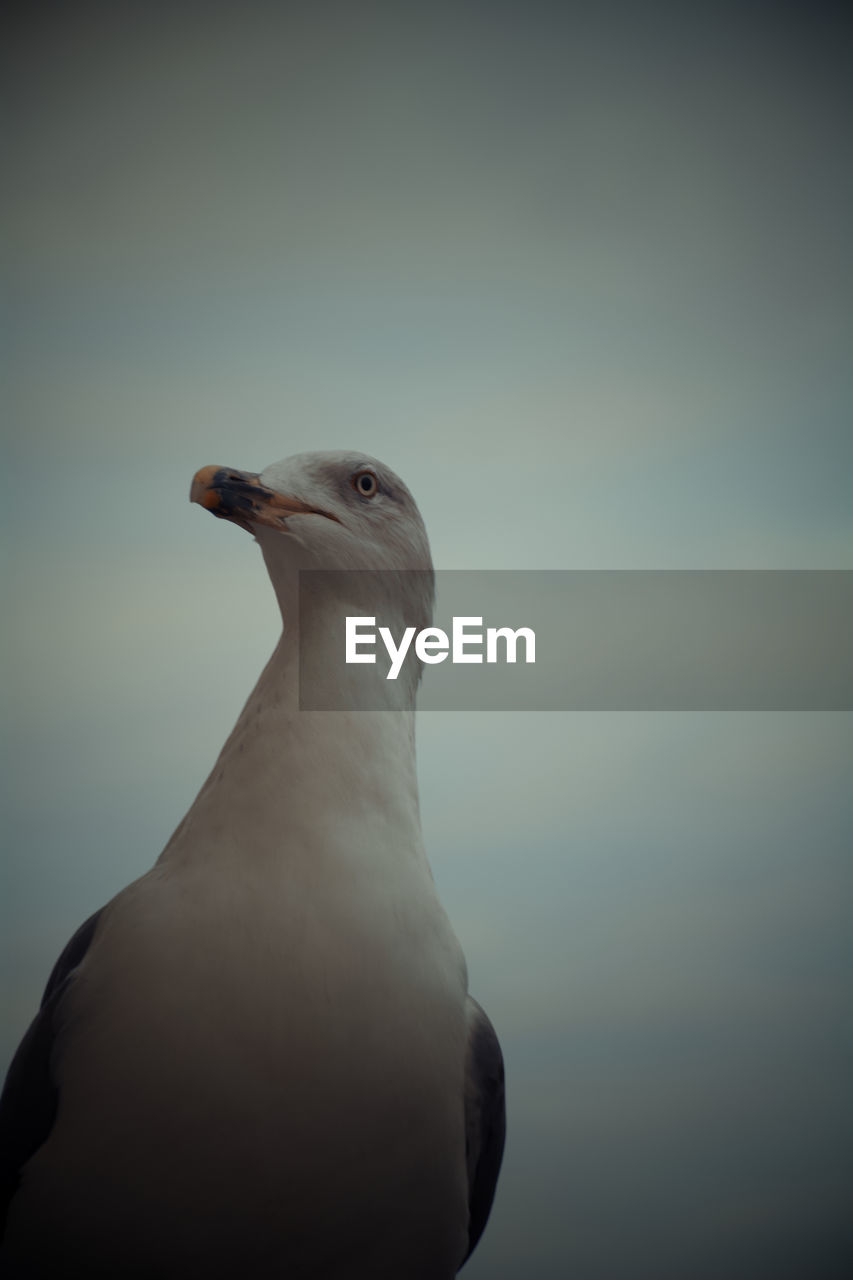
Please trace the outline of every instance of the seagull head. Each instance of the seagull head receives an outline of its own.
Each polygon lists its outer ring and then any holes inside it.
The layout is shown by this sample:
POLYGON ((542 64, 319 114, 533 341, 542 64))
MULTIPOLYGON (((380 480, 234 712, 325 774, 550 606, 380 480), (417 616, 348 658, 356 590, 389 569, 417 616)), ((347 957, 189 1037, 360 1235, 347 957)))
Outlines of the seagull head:
POLYGON ((427 536, 417 505, 404 482, 386 466, 368 455, 346 452, 314 452, 298 454, 271 465, 258 474, 227 467, 207 466, 197 472, 192 482, 191 499, 216 515, 251 531, 263 548, 281 547, 285 556, 306 561, 303 567, 338 569, 430 569, 431 561, 427 536))
POLYGON ((431 623, 434 589, 433 570, 426 530, 417 506, 406 484, 387 466, 364 453, 336 452, 299 453, 256 473, 215 466, 202 467, 193 478, 190 498, 216 516, 230 521, 251 532, 260 546, 285 619, 292 617, 299 597, 299 570, 339 571, 329 576, 324 594, 340 612, 379 616, 380 621, 423 628, 431 623))

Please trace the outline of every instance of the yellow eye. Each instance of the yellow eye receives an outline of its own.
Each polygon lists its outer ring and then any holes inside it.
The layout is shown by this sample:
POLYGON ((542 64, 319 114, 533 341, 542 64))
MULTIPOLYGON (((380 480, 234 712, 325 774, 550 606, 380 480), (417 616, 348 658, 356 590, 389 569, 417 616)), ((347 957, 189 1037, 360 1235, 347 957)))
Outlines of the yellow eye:
POLYGON ((371 471, 366 469, 355 473, 352 477, 352 484, 356 491, 361 497, 372 498, 378 492, 378 481, 376 475, 371 471))

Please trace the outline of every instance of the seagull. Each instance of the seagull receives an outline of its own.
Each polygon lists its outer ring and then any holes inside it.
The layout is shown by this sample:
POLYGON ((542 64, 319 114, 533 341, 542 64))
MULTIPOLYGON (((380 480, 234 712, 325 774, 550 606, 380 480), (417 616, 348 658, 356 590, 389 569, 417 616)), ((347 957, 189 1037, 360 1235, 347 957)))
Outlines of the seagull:
MULTIPOLYGON (((424 523, 405 483, 377 460, 352 452, 299 454, 256 473, 206 466, 193 477, 191 501, 250 532, 259 544, 282 612, 283 634, 202 789, 154 866, 82 925, 54 965, 40 1008, 12 1063, 0 1103, 0 1211, 5 1219, 0 1272, 22 1280, 73 1273, 113 1280, 260 1277, 304 1280, 450 1280, 473 1251, 489 1217, 503 1151, 505 1127, 503 1062, 496 1032, 468 989, 465 958, 435 889, 421 834, 414 746, 414 713, 419 664, 410 661, 394 682, 376 665, 342 663, 345 617, 382 614, 394 629, 430 626, 435 587, 424 523), (300 573, 333 584, 311 594, 311 664, 326 711, 300 708, 300 573)), ((227 590, 210 607, 228 609, 227 590)))

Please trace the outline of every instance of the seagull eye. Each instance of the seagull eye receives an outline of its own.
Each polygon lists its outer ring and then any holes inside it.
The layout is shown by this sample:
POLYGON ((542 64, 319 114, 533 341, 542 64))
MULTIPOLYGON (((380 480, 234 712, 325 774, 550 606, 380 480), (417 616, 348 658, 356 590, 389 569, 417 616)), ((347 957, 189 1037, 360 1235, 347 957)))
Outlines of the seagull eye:
POLYGON ((371 470, 363 470, 354 474, 352 478, 352 484, 355 489, 362 497, 371 498, 378 492, 378 481, 376 476, 371 470))

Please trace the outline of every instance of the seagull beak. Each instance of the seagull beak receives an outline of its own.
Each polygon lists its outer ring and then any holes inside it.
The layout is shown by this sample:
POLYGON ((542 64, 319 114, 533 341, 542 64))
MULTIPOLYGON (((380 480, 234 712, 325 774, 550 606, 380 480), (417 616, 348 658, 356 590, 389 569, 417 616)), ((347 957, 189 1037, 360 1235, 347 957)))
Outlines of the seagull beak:
POLYGON ((252 524, 266 525, 278 529, 285 529, 287 518, 295 514, 314 514, 337 520, 335 516, 280 493, 263 485, 258 474, 245 472, 230 468, 207 466, 196 472, 191 486, 190 501, 199 504, 219 518, 227 519, 248 530, 252 524))

